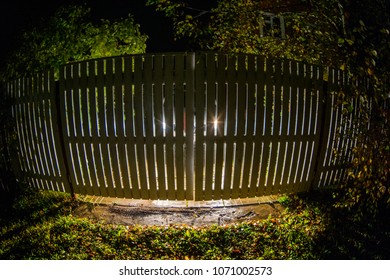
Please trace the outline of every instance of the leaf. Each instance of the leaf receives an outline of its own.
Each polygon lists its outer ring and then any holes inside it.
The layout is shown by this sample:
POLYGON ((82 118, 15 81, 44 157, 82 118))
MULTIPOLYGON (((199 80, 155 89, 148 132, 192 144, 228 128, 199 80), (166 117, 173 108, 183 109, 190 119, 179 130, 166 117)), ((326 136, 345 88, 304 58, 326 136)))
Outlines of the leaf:
POLYGON ((374 75, 374 70, 372 68, 368 68, 367 70, 367 74, 370 76, 374 75))

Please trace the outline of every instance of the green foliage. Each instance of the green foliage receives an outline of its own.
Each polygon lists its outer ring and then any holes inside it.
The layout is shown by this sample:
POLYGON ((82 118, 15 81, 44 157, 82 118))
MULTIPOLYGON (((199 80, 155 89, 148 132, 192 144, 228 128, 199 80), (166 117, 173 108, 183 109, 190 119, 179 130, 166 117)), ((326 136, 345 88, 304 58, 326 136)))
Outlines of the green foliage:
POLYGON ((390 231, 385 214, 382 220, 373 220, 363 223, 356 223, 347 216, 332 215, 329 197, 323 195, 313 196, 290 196, 285 199, 286 210, 280 218, 271 218, 264 220, 233 224, 224 226, 190 227, 182 225, 160 226, 129 226, 98 223, 72 216, 72 211, 80 202, 71 199, 69 195, 53 192, 27 190, 13 204, 10 209, 2 209, 0 220, 2 226, 0 230, 0 259, 214 259, 332 259, 336 258, 387 259, 390 255, 389 250, 390 231))
MULTIPOLYGON (((310 11, 302 11, 294 13, 289 12, 279 13, 284 17, 286 26, 286 39, 280 39, 280 29, 275 28, 263 37, 260 36, 260 26, 263 15, 262 6, 273 6, 272 1, 256 0, 245 1, 241 0, 220 0, 217 7, 213 8, 207 16, 195 17, 187 14, 185 8, 189 5, 181 1, 150 0, 146 3, 155 6, 158 11, 164 12, 167 17, 171 18, 174 24, 177 39, 188 38, 195 49, 210 49, 225 52, 262 54, 266 56, 281 57, 298 60, 303 60, 313 63, 329 65, 339 63, 341 57, 337 56, 338 52, 333 51, 338 48, 336 37, 339 31, 335 28, 329 26, 328 21, 338 21, 326 13, 328 9, 324 11, 315 1, 310 11), (329 52, 333 52, 332 60, 328 57, 329 52)), ((327 5, 334 7, 336 1, 327 1, 327 5)))
POLYGON ((20 46, 13 54, 8 61, 6 70, 2 78, 9 78, 33 74, 48 69, 53 68, 57 69, 61 65, 69 62, 102 57, 145 52, 147 36, 140 33, 139 29, 139 25, 135 24, 131 14, 127 18, 112 22, 106 20, 102 20, 98 23, 94 23, 89 20, 90 9, 85 6, 71 6, 61 8, 48 20, 22 34, 20 46))
MULTIPOLYGON (((348 16, 346 23, 347 27, 345 40, 339 39, 340 48, 344 50, 346 70, 351 80, 349 88, 344 89, 345 95, 340 96, 345 107, 352 108, 355 115, 360 117, 353 119, 355 130, 345 136, 352 138, 356 141, 356 145, 353 149, 353 160, 349 167, 347 180, 341 184, 340 188, 335 194, 337 207, 352 210, 356 218, 362 219, 366 216, 375 217, 384 208, 390 208, 390 132, 389 81, 390 71, 388 62, 390 58, 390 17, 389 13, 390 5, 388 1, 375 0, 377 1, 357 1, 347 6, 348 16), (356 106, 355 100, 359 100, 360 106, 356 106)), ((344 117, 348 116, 350 112, 346 111, 344 117)))

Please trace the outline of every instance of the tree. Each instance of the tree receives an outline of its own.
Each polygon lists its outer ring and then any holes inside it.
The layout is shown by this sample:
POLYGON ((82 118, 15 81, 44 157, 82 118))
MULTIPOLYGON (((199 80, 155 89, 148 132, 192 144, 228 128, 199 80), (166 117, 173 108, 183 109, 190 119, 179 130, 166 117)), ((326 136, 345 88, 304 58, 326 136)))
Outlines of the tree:
POLYGON ((19 48, 13 52, 8 61, 6 69, 2 76, 7 79, 25 75, 31 75, 45 69, 56 68, 63 64, 74 61, 110 56, 139 53, 144 53, 146 49, 146 44, 147 36, 140 33, 139 25, 135 24, 131 15, 124 19, 112 22, 103 19, 98 23, 92 23, 89 18, 90 16, 90 9, 85 6, 70 6, 60 8, 50 19, 41 22, 38 26, 26 31, 21 35, 19 48))
POLYGON ((148 5, 155 5, 157 10, 162 12, 173 21, 177 39, 188 38, 195 49, 210 49, 224 52, 243 53, 251 53, 306 61, 319 64, 339 64, 342 56, 337 56, 338 51, 334 52, 338 47, 338 42, 334 39, 340 31, 336 28, 329 28, 328 20, 337 22, 336 16, 323 16, 319 10, 313 8, 307 9, 313 5, 300 5, 297 11, 296 4, 290 8, 285 8, 278 14, 284 17, 286 32, 286 39, 280 39, 280 28, 274 28, 268 32, 274 36, 260 36, 260 25, 264 23, 264 12, 274 12, 275 1, 263 0, 224 0, 218 1, 218 5, 202 16, 189 14, 190 10, 188 2, 164 0, 148 0, 148 5), (332 60, 330 60, 328 54, 333 51, 332 60))

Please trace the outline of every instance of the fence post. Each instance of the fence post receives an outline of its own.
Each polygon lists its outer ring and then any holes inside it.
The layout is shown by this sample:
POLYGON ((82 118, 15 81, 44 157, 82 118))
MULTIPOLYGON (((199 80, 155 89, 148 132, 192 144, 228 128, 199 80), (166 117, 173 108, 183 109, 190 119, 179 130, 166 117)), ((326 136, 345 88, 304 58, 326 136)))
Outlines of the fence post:
POLYGON ((322 124, 319 127, 319 131, 317 141, 318 148, 315 156, 315 160, 312 177, 309 188, 309 191, 313 190, 317 184, 320 178, 319 178, 322 171, 322 163, 324 159, 326 152, 328 148, 327 145, 324 146, 328 137, 329 132, 330 120, 329 96, 328 89, 328 82, 323 80, 322 86, 323 96, 322 94, 323 101, 320 105, 322 107, 320 119, 322 124))
POLYGON ((64 77, 60 76, 60 80, 56 82, 55 81, 54 96, 54 100, 56 111, 57 124, 58 134, 59 139, 58 144, 60 147, 64 162, 65 170, 65 178, 64 178, 69 187, 70 193, 72 198, 75 198, 75 193, 71 178, 71 173, 70 166, 71 166, 67 159, 64 139, 63 128, 63 121, 64 121, 61 117, 61 108, 60 87, 61 79, 64 77))

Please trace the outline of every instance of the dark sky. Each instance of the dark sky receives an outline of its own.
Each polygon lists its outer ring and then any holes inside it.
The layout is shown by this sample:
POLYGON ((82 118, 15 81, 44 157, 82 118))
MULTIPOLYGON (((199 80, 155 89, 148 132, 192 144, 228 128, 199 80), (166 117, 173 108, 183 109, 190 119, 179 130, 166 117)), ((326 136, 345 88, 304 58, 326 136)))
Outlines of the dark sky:
MULTIPOLYGON (((133 15, 135 20, 141 27, 141 31, 149 36, 147 43, 147 52, 152 52, 175 51, 183 50, 184 46, 178 43, 173 41, 172 27, 170 21, 163 16, 163 14, 155 12, 154 8, 145 6, 146 0, 10 0, 3 0, 0 4, 0 61, 3 61, 9 51, 11 51, 17 43, 17 36, 19 32, 29 26, 34 24, 42 18, 49 18, 60 6, 75 3, 86 3, 91 9, 92 18, 98 19, 102 18, 111 19, 126 17, 129 13, 133 15)), ((188 0, 194 8, 210 9, 211 3, 216 1, 198 0, 188 0)))

